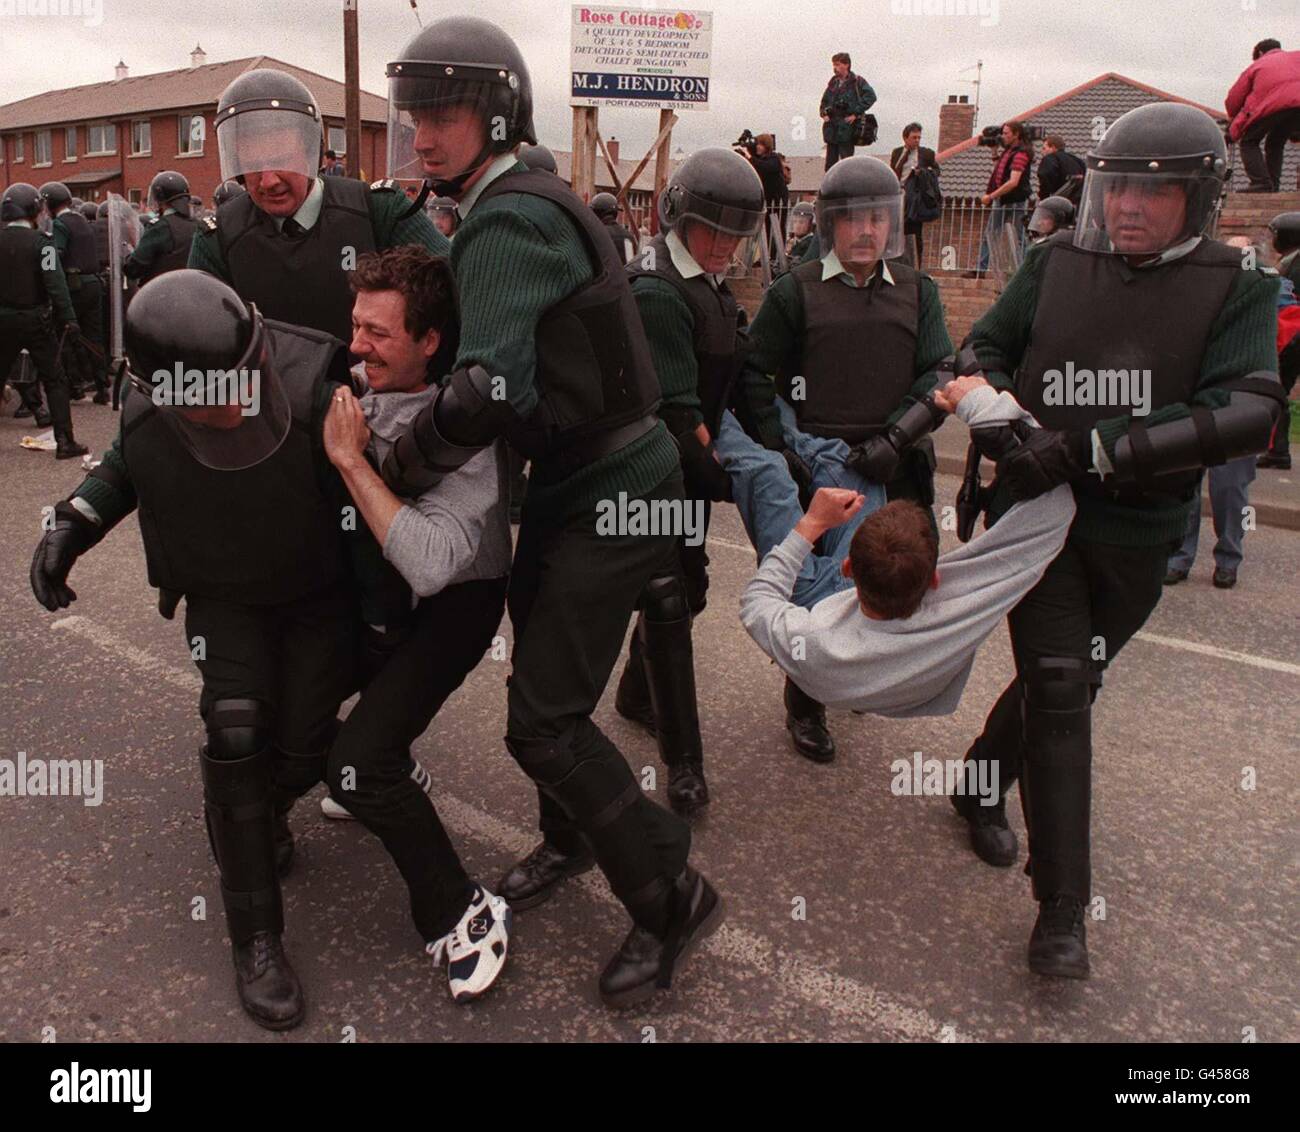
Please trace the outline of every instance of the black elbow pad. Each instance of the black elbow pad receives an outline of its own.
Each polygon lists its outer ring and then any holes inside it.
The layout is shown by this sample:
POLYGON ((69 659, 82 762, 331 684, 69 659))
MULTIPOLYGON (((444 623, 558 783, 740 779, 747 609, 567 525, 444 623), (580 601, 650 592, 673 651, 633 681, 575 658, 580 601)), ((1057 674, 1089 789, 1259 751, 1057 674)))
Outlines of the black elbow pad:
MULTIPOLYGON (((1268 445, 1273 426, 1279 413, 1280 398, 1262 389, 1258 392, 1238 388, 1231 391, 1228 405, 1212 410, 1198 406, 1192 408, 1190 417, 1150 427, 1135 426, 1116 443, 1113 462, 1114 472, 1107 482, 1143 484, 1157 476, 1197 470, 1263 451, 1268 445)), ((1279 395, 1282 390, 1274 375, 1270 375, 1279 395)))
POLYGON ((887 431, 886 436, 897 453, 901 456, 909 450, 920 440, 927 436, 943 423, 945 416, 935 405, 932 395, 928 396, 910 406, 902 415, 887 431))

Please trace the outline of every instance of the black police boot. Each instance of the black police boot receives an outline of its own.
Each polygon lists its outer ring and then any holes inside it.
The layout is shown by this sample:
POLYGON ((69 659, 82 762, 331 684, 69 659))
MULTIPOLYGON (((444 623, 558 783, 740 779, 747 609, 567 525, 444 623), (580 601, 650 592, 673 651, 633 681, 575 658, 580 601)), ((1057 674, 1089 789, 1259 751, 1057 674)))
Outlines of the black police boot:
POLYGON ((825 707, 805 694, 788 676, 785 683, 784 703, 787 709, 786 725, 791 735, 796 751, 809 760, 819 763, 830 763, 835 757, 835 745, 827 727, 825 707))
POLYGON ((639 926, 634 926, 617 953, 606 966, 599 980, 601 999, 610 1007, 622 1010, 644 1001, 660 989, 670 988, 674 972, 695 948, 717 930, 723 920, 724 910, 721 897, 703 876, 688 866, 674 884, 671 895, 667 926, 662 937, 639 926))
POLYGON ((34 411, 34 422, 37 427, 42 428, 49 428, 53 423, 53 419, 49 412, 43 407, 37 407, 34 411))
POLYGON ((644 656, 639 629, 633 633, 628 657, 616 691, 615 709, 621 717, 642 727, 654 737, 657 733, 656 722, 644 660, 644 656))
POLYGON ((1018 855, 1018 843, 1015 833, 1010 829, 1005 812, 1005 794, 992 806, 982 805, 979 796, 953 793, 949 798, 955 810, 968 824, 971 847, 979 858, 995 867, 1008 867, 1014 864, 1018 855))
POLYGON ((13 415, 13 419, 25 419, 33 417, 33 411, 28 405, 21 403, 15 411, 13 415))
POLYGON ((291 870, 294 857, 295 843, 293 834, 288 821, 289 808, 277 808, 274 815, 275 866, 278 879, 283 880, 291 870))
POLYGON ((684 760, 669 767, 669 782, 667 792, 671 808, 684 817, 689 817, 707 806, 710 800, 709 790, 705 779, 702 760, 684 760))
POLYGON ((1041 901, 1039 913, 1028 946, 1028 964, 1031 970, 1040 975, 1084 979, 1089 977, 1090 969, 1087 949, 1083 901, 1071 896, 1053 895, 1041 901))
POLYGON ((258 1024, 267 1029, 276 1031, 294 1028, 302 1021, 305 1013, 305 1002, 300 982, 284 951, 280 936, 269 931, 259 931, 243 945, 231 944, 239 996, 244 1009, 258 1024))
POLYGON ((497 884, 495 891, 516 911, 526 910, 542 904, 552 896, 557 885, 564 879, 587 872, 595 865, 594 856, 587 850, 568 855, 544 839, 531 853, 512 868, 497 884))
POLYGON ((68 435, 58 440, 55 455, 56 460, 74 459, 85 455, 90 451, 87 447, 78 443, 68 435))

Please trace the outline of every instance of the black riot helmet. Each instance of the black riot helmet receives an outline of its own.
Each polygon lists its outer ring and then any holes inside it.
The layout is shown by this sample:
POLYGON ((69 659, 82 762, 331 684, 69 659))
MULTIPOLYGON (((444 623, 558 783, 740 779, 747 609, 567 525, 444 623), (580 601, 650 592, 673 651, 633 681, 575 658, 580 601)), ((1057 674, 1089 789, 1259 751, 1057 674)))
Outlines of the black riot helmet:
POLYGON ((96 211, 96 218, 107 218, 110 214, 111 208, 109 200, 105 200, 98 205, 96 211))
POLYGON ((1073 202, 1062 196, 1051 196, 1044 199, 1038 203, 1027 225, 1028 232, 1036 239, 1046 238, 1057 231, 1072 228, 1075 222, 1076 211, 1073 202))
POLYGON ((0 200, 0 222, 9 222, 21 220, 35 221, 41 211, 42 199, 38 189, 30 184, 19 182, 8 187, 0 200))
POLYGON ((322 122, 318 105, 310 90, 294 76, 270 68, 258 68, 242 74, 223 91, 218 104, 216 125, 222 177, 228 180, 254 173, 273 171, 315 178, 318 172, 322 142, 322 122))
POLYGON ((230 200, 247 192, 245 186, 236 180, 231 179, 222 182, 213 192, 213 208, 219 208, 230 200))
POLYGON ((661 229, 677 231, 680 239, 682 226, 687 223, 699 224, 723 234, 744 237, 756 234, 762 225, 764 210, 764 195, 760 178, 748 161, 730 148, 710 147, 698 151, 686 159, 673 173, 659 200, 658 211, 661 229))
POLYGON ((1281 255, 1300 248, 1300 211, 1290 211, 1275 216, 1270 222, 1268 227, 1272 234, 1274 249, 1281 255))
POLYGON ((807 201, 799 201, 790 210, 788 221, 788 229, 791 235, 801 237, 816 229, 816 212, 812 203, 807 201))
POLYGON ((1194 237, 1209 234, 1217 214, 1228 173, 1227 150, 1221 127, 1207 113, 1189 104, 1156 102, 1128 111, 1113 123, 1095 149, 1087 154, 1087 170, 1075 233, 1075 245, 1094 252, 1128 255, 1153 255, 1194 237))
POLYGON ((889 166, 876 158, 859 156, 840 160, 824 175, 819 190, 815 211, 823 258, 835 250, 846 267, 850 262, 869 263, 899 256, 904 251, 903 190, 897 176, 889 166), (836 223, 841 220, 854 222, 853 236, 840 252, 836 247, 836 223))
POLYGON ((59 209, 71 204, 73 200, 72 194, 65 184, 56 181, 52 181, 41 185, 38 191, 43 202, 51 215, 55 214, 59 209))
POLYGON ((287 396, 277 374, 265 324, 256 307, 245 303, 230 286, 206 272, 184 269, 158 276, 139 291, 127 309, 124 331, 124 348, 132 390, 150 398, 165 421, 193 457, 205 467, 233 472, 254 466, 276 452, 288 434, 292 419, 287 396))
POLYGON ((189 216, 192 199, 188 180, 180 173, 173 171, 162 171, 155 176, 151 183, 148 197, 150 204, 160 215, 165 208, 170 207, 183 216, 189 216))
POLYGON ((73 196, 70 202, 70 206, 76 210, 80 211, 85 202, 81 197, 73 196))
POLYGON ((603 223, 617 220, 619 208, 617 199, 613 194, 606 192, 601 192, 594 195, 590 202, 590 208, 603 223))
POLYGON ((84 218, 89 221, 93 221, 98 217, 99 205, 92 201, 85 201, 81 206, 80 210, 84 218))
POLYGON ((457 16, 436 20, 407 43, 399 58, 389 64, 388 176, 400 180, 422 179, 440 195, 459 197, 468 178, 495 156, 512 151, 522 142, 538 144, 533 122, 533 92, 529 72, 516 43, 501 28, 482 18, 457 16), (438 110, 469 105, 482 127, 484 141, 479 152, 464 169, 440 169, 428 175, 416 146, 417 124, 438 110))
POLYGON ((558 170, 554 154, 547 146, 539 145, 526 145, 520 148, 519 159, 531 170, 541 170, 558 175, 558 170))

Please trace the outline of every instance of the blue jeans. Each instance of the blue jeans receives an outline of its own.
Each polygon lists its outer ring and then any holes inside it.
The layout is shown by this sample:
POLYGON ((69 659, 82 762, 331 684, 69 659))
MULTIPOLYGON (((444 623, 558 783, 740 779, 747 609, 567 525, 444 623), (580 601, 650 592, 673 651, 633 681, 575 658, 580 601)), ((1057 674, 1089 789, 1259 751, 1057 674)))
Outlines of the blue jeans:
MULTIPOLYGON (((1235 572, 1243 560, 1244 510, 1248 502, 1248 489, 1256 474, 1255 456, 1240 458, 1209 469, 1209 490, 1213 523, 1217 539, 1214 550, 1215 563, 1219 568, 1235 572)), ((1169 569, 1190 570, 1196 558, 1202 516, 1198 491, 1197 503, 1189 517, 1187 531, 1182 545, 1169 561, 1169 569)))
POLYGON ((992 245, 996 240, 1001 248, 1005 248, 1004 225, 1010 224, 1022 252, 1024 247, 1025 232, 1023 224, 1026 207, 1023 203, 1005 205, 996 203, 991 206, 989 218, 981 245, 979 264, 979 271, 984 272, 989 269, 990 251, 992 245))
MULTIPOLYGON (((887 501, 884 486, 870 483, 844 465, 850 447, 842 440, 817 438, 797 430, 794 412, 782 399, 776 400, 786 445, 812 469, 814 488, 837 487, 855 490, 867 497, 867 503, 853 520, 827 532, 821 541, 823 554, 810 554, 804 562, 790 599, 796 604, 809 609, 823 599, 854 586, 840 571, 854 533, 865 518, 887 501)), ((785 539, 804 515, 798 494, 784 457, 750 439, 729 411, 724 415, 714 447, 731 477, 734 501, 759 560, 785 539)))

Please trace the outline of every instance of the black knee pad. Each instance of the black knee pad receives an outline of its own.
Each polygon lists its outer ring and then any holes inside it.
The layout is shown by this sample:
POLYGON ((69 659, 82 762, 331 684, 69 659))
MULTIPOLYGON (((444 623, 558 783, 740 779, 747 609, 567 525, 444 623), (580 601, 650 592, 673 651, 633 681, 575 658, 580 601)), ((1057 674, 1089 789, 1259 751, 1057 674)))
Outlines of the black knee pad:
POLYGON ((1096 689, 1102 678, 1089 661, 1080 658, 1058 657, 1040 657, 1029 665, 1023 681, 1026 728, 1032 720, 1040 731, 1044 726, 1050 734, 1065 737, 1076 733, 1088 715, 1096 689))
POLYGON ((206 714, 205 721, 208 733, 208 755, 215 760, 237 760, 250 757, 270 746, 272 739, 271 730, 273 719, 270 707, 260 700, 248 699, 220 699, 213 702, 206 714))
POLYGON ((641 602, 645 620, 657 623, 677 622, 690 617, 690 609, 687 592, 680 574, 675 572, 654 577, 647 585, 641 602))

